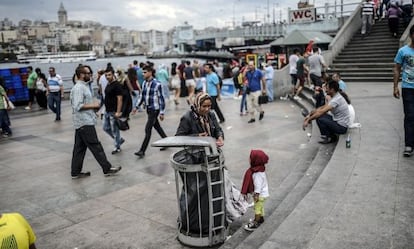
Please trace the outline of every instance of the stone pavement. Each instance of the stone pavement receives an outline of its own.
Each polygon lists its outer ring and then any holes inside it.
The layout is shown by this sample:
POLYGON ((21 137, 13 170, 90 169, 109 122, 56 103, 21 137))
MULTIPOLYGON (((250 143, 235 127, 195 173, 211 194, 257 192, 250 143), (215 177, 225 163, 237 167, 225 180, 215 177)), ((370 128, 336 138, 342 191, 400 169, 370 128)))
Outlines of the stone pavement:
MULTIPOLYGON (((102 130, 102 122, 98 121, 97 132, 109 159, 115 165, 122 165, 122 171, 116 177, 104 177, 101 169, 89 151, 84 162, 84 169, 92 172, 92 177, 74 180, 70 176, 70 166, 74 135, 69 101, 63 101, 62 122, 54 123, 54 114, 49 111, 23 111, 21 107, 11 113, 13 137, 0 139, 0 212, 20 212, 26 217, 33 227, 37 236, 37 248, 185 248, 176 239, 177 204, 173 171, 169 164, 169 157, 176 149, 161 151, 149 146, 145 158, 140 160, 132 154, 139 148, 142 141, 146 116, 143 112, 132 117, 131 130, 121 133, 126 140, 121 153, 114 155, 110 153, 113 148, 111 139, 102 130)), ((240 186, 244 172, 247 167, 250 149, 260 148, 266 151, 270 156, 268 171, 271 192, 276 193, 278 187, 284 179, 288 177, 301 157, 301 154, 309 149, 308 136, 301 129, 302 118, 298 108, 289 101, 279 101, 265 105, 265 118, 253 124, 247 124, 248 116, 239 116, 239 101, 232 99, 225 99, 220 104, 227 121, 222 125, 226 137, 224 149, 226 164, 235 183, 240 186)), ((169 104, 165 120, 162 125, 168 135, 174 135, 179 119, 188 108, 183 98, 180 105, 169 104)), ((152 142, 159 139, 158 134, 153 130, 152 142)), ((233 231, 242 225, 241 221, 232 227, 233 231)))
MULTIPOLYGON (((402 103, 392 97, 392 82, 388 84, 362 83, 348 84, 348 92, 355 108, 358 122, 362 123, 362 129, 351 129, 352 145, 350 149, 345 149, 345 137, 341 137, 329 162, 313 186, 292 212, 287 215, 282 216, 285 206, 283 202, 257 231, 237 245, 223 248, 242 248, 279 249, 301 248, 324 249, 352 248, 357 249, 379 249, 386 248, 405 249, 414 248, 414 232, 413 228, 414 220, 414 171, 413 158, 404 158, 402 154, 404 146, 402 103)), ((312 170, 309 170, 309 178, 312 178, 312 170)), ((303 186, 300 181, 298 185, 303 186)))
MULTIPOLYGON (((267 220, 256 232, 248 233, 239 227, 251 216, 251 212, 231 226, 232 237, 220 248, 306 248, 335 249, 339 248, 372 249, 392 248, 401 249, 414 248, 414 175, 413 158, 402 158, 404 144, 402 103, 392 97, 392 84, 354 83, 348 85, 348 91, 362 127, 351 131, 352 147, 346 150, 344 135, 339 139, 337 146, 316 144, 318 133, 314 126, 311 142, 301 128, 302 119, 299 108, 288 101, 278 101, 265 106, 266 115, 263 121, 247 125, 248 116, 240 117, 238 113, 238 101, 231 99, 220 102, 227 120, 223 127, 226 137, 224 151, 226 158, 226 164, 235 183, 240 185, 246 167, 250 148, 262 148, 271 156, 267 170, 271 195, 266 204, 267 220)), ((90 178, 74 180, 70 178, 70 162, 73 143, 73 132, 67 100, 64 104, 63 122, 53 123, 53 114, 45 112, 23 113, 12 115, 14 137, 0 140, 0 189, 0 212, 20 212, 29 219, 38 237, 37 248, 185 248, 176 239, 177 204, 173 172, 168 164, 169 156, 175 149, 160 152, 157 148, 149 148, 145 159, 139 160, 132 154, 142 142, 145 116, 141 113, 132 118, 132 130, 123 133, 126 141, 120 154, 111 156, 112 142, 97 124, 98 134, 111 162, 122 165, 123 169, 117 177, 105 178, 96 162, 88 151, 84 168, 93 172, 90 178)), ((185 103, 177 107, 170 105, 163 125, 168 135, 174 134, 180 116, 186 109, 185 103)), ((152 141, 158 140, 158 135, 154 132, 152 141)))

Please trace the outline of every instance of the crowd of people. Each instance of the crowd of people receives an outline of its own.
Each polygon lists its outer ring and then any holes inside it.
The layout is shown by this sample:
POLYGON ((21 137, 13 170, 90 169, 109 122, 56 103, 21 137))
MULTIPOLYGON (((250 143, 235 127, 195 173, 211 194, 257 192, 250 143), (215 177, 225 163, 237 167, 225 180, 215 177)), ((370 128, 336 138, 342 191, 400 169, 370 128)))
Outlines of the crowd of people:
MULTIPOLYGON (((125 140, 121 135, 118 120, 122 118, 128 120, 130 116, 145 110, 147 117, 142 144, 135 154, 139 158, 144 158, 154 127, 161 138, 168 137, 160 124, 164 119, 166 105, 171 100, 176 105, 181 105, 180 100, 183 95, 190 110, 181 117, 175 135, 206 136, 215 137, 218 148, 224 146, 224 133, 219 124, 226 122, 224 116, 219 106, 222 78, 232 78, 240 100, 240 115, 250 115, 249 124, 256 122, 256 113, 261 121, 264 117, 264 112, 258 97, 267 96, 269 101, 273 101, 273 65, 269 63, 258 66, 252 61, 245 63, 228 62, 223 68, 216 61, 201 65, 197 60, 192 61, 184 60, 180 64, 172 63, 169 68, 162 64, 156 69, 152 62, 133 62, 126 71, 120 68, 114 69, 110 62, 104 70, 98 70, 96 80, 98 87, 98 96, 94 96, 92 85, 94 80, 92 68, 87 65, 80 65, 76 68, 73 79, 74 85, 70 94, 73 122, 75 130, 71 169, 71 177, 75 179, 89 177, 91 173, 82 169, 86 150, 89 149, 101 167, 105 176, 116 175, 123 167, 111 165, 106 156, 102 145, 98 138, 95 127, 100 116, 103 121, 103 129, 113 140, 114 148, 111 154, 117 154, 122 151, 121 147, 125 140)), ((304 129, 314 120, 319 128, 321 136, 320 143, 325 144, 337 141, 338 135, 347 133, 348 128, 353 122, 353 110, 350 99, 346 92, 347 87, 339 72, 327 73, 328 68, 317 46, 305 51, 295 48, 289 58, 289 72, 291 77, 292 89, 289 97, 300 101, 300 95, 306 83, 314 91, 315 109, 306 114, 302 125, 304 129)), ((38 67, 34 70, 30 65, 27 84, 29 91, 29 101, 26 110, 32 110, 35 97, 40 109, 48 108, 55 113, 55 122, 61 121, 61 101, 64 96, 62 79, 51 66, 47 78, 38 67)), ((255 202, 255 218, 244 227, 251 232, 264 222, 264 200, 269 196, 264 164, 268 163, 268 156, 262 151, 252 150, 250 157, 250 167, 246 172, 242 190, 243 194, 252 194, 255 202)), ((0 82, 0 94, 4 98, 0 103, 0 119, 3 136, 11 135, 10 122, 7 112, 9 105, 4 82, 0 82)), ((412 54, 410 48, 402 48, 396 58, 394 97, 399 98, 398 83, 398 76, 405 66, 403 58, 406 53, 412 54)), ((409 97, 411 86, 403 72, 403 95, 406 119, 405 124, 410 122, 409 97)), ((406 148, 403 155, 411 156, 413 152, 411 125, 406 125, 406 148)), ((390 0, 388 11, 388 16, 396 5, 390 0)), ((410 36, 414 35, 414 28, 410 29, 410 36)), ((34 244, 34 234, 29 242, 34 244)))
POLYGON ((334 72, 330 75, 327 73, 328 67, 323 58, 318 47, 314 47, 303 52, 298 49, 293 49, 293 53, 289 56, 289 72, 291 77, 292 89, 291 94, 287 96, 300 101, 299 93, 300 94, 307 80, 309 86, 313 91, 313 97, 316 108, 309 113, 305 111, 303 114, 305 117, 303 125, 304 130, 312 120, 315 120, 320 130, 321 138, 320 143, 325 144, 338 141, 338 135, 347 133, 348 128, 354 123, 353 116, 354 111, 349 97, 346 93, 346 83, 342 80, 339 72, 334 72))
POLYGON ((399 21, 401 17, 403 22, 404 28, 408 26, 412 16, 413 8, 413 4, 412 0, 366 0, 361 3, 361 15, 362 21, 361 34, 363 38, 370 33, 372 25, 376 21, 387 17, 389 29, 393 37, 398 37, 399 31, 399 21))

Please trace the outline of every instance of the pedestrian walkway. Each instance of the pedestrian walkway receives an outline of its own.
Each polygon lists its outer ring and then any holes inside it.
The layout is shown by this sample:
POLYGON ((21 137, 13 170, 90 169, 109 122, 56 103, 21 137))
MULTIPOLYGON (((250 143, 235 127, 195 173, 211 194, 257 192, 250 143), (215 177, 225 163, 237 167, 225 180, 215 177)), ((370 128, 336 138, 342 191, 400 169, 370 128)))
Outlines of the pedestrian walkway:
MULTIPOLYGON (((243 248, 278 249, 301 248, 324 249, 353 248, 357 249, 366 248, 374 249, 389 248, 405 249, 414 247, 412 223, 414 223, 414 178, 413 158, 404 158, 402 154, 404 146, 402 102, 392 97, 392 83, 386 84, 362 83, 348 83, 348 91, 356 111, 357 121, 362 124, 362 128, 351 131, 352 140, 350 149, 345 148, 345 137, 341 137, 329 162, 313 186, 306 195, 296 206, 293 211, 286 215, 286 206, 291 204, 282 202, 264 224, 254 233, 241 242, 234 244, 227 243, 221 248, 243 248)), ((298 182, 298 186, 303 186, 309 179, 298 182)), ((306 175, 312 178, 312 169, 306 175)))
MULTIPOLYGON (((266 222, 253 233, 246 232, 241 227, 246 220, 252 217, 251 211, 230 227, 232 236, 220 248, 318 248, 322 249, 353 248, 395 248, 399 249, 414 248, 413 232, 414 214, 414 178, 413 158, 403 158, 402 153, 404 144, 402 103, 392 97, 392 84, 358 83, 348 83, 348 92, 356 112, 356 121, 362 123, 362 128, 351 130, 351 149, 345 148, 345 138, 341 136, 336 146, 317 144, 317 128, 313 127, 313 137, 309 143, 306 132, 301 130, 302 118, 299 108, 288 101, 279 101, 265 105, 265 118, 260 122, 247 124, 248 117, 239 117, 237 100, 230 99, 220 102, 227 120, 223 127, 226 137, 224 151, 226 158, 226 164, 235 183, 240 185, 245 170, 250 149, 261 148, 269 154, 270 160, 267 169, 271 195, 266 206, 266 222)), ((122 134, 127 139, 122 152, 111 156, 112 142, 98 126, 98 134, 111 162, 122 165, 123 169, 117 177, 104 177, 99 167, 88 151, 84 167, 92 172, 92 177, 72 181, 69 170, 73 141, 73 132, 68 101, 64 102, 62 122, 54 123, 52 114, 45 112, 12 115, 13 138, 0 139, 1 154, 0 159, 0 211, 5 212, 20 212, 29 219, 38 237, 37 248, 185 248, 176 239, 177 207, 173 171, 168 164, 168 158, 175 149, 160 152, 157 148, 149 148, 145 159, 138 160, 134 155, 144 134, 145 115, 141 112, 132 118, 132 129, 122 134)), ((168 135, 174 134, 179 119, 188 106, 170 104, 163 124, 168 135)), ((154 133, 152 142, 158 137, 154 133)))
MULTIPOLYGON (((92 172, 92 177, 72 180, 70 176, 70 166, 74 135, 69 101, 64 101, 62 108, 62 122, 54 122, 54 115, 49 111, 34 111, 14 110, 11 114, 13 137, 0 139, 0 190, 0 212, 21 212, 32 225, 39 240, 35 243, 39 248, 185 248, 176 239, 176 221, 178 213, 173 170, 169 165, 169 157, 176 149, 171 149, 164 151, 152 147, 148 148, 145 158, 139 159, 133 154, 139 147, 144 135, 146 113, 139 113, 132 117, 130 130, 121 134, 126 140, 121 153, 111 155, 113 144, 110 138, 102 130, 102 122, 98 121, 97 132, 109 159, 114 165, 122 165, 122 171, 116 177, 104 177, 100 168, 89 151, 85 158, 84 169, 92 172)), ((239 116, 239 101, 231 99, 226 99, 220 102, 226 121, 222 126, 225 133, 225 144, 224 149, 226 164, 235 183, 240 186, 244 172, 248 165, 249 151, 254 148, 263 149, 270 157, 268 170, 271 193, 276 197, 279 185, 289 176, 303 154, 311 148, 305 132, 301 130, 302 117, 298 108, 289 101, 278 101, 266 105, 264 120, 248 125, 248 116, 239 116)), ((172 101, 168 106, 163 126, 168 135, 174 135, 181 115, 189 108, 183 99, 177 108, 172 101)), ((235 231, 241 224, 236 223, 231 230, 235 231)), ((155 131, 151 141, 159 139, 155 131)))

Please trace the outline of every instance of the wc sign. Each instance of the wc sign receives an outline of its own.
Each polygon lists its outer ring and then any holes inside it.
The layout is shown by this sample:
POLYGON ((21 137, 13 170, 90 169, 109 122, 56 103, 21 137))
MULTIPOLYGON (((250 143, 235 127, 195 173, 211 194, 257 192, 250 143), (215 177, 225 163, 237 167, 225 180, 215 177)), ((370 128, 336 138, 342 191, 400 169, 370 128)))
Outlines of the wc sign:
POLYGON ((290 10, 289 13, 289 20, 290 24, 307 23, 315 22, 316 20, 316 9, 314 8, 304 8, 302 9, 294 10, 290 10))

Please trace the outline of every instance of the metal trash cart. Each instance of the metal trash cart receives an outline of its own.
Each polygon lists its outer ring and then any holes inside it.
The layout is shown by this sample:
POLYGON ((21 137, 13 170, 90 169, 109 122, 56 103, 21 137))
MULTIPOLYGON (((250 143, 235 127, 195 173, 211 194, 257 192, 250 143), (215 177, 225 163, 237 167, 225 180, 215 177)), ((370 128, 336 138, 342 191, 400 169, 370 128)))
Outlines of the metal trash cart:
POLYGON ((152 146, 157 147, 179 147, 184 149, 172 154, 170 158, 170 164, 174 168, 179 215, 177 220, 178 226, 178 240, 185 245, 200 247, 213 246, 224 242, 228 233, 225 208, 224 173, 223 175, 224 163, 224 158, 216 146, 215 139, 208 137, 175 136, 162 139, 153 143, 152 146))

